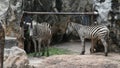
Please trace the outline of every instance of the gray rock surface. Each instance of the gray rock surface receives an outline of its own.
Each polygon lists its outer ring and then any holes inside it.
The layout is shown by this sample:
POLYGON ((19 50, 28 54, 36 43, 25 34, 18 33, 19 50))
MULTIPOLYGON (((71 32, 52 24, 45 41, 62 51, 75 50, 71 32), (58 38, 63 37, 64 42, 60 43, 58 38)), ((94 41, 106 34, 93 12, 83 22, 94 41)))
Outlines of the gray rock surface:
POLYGON ((14 47, 7 49, 5 49, 4 54, 4 68, 33 68, 33 67, 29 65, 29 60, 28 60, 26 52, 24 50, 14 46, 14 47))

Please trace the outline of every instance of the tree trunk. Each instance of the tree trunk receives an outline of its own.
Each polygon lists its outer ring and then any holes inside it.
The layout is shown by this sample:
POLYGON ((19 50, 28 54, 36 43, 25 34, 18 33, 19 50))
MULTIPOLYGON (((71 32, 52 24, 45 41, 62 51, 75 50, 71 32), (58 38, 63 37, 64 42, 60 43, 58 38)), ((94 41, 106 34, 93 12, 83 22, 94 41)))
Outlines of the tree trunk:
POLYGON ((3 60, 4 56, 3 58, 4 54, 4 50, 5 40, 5 35, 4 30, 1 23, 0 24, 0 68, 3 68, 3 60))

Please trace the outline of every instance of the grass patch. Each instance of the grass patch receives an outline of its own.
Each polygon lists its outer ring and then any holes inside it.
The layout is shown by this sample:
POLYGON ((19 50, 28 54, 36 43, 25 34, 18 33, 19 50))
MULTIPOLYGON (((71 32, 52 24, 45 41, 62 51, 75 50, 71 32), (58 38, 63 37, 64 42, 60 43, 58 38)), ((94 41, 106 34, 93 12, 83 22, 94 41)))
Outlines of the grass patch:
MULTIPOLYGON (((50 56, 55 55, 59 55, 66 54, 70 54, 73 53, 69 50, 59 48, 51 47, 49 49, 50 56)), ((27 55, 33 57, 35 53, 31 53, 29 54, 27 55)))
POLYGON ((50 55, 57 55, 66 54, 70 54, 71 52, 71 51, 64 49, 52 47, 49 49, 50 55))

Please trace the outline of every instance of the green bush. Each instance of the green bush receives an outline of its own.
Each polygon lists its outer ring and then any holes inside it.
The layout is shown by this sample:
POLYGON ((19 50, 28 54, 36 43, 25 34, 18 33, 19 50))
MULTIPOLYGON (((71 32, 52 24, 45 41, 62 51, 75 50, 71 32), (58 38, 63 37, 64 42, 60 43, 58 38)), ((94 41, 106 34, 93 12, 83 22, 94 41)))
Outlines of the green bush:
MULTIPOLYGON (((71 51, 69 50, 59 48, 51 47, 49 49, 50 56, 53 55, 58 55, 67 54, 71 54, 71 51)), ((32 56, 33 57, 35 53, 32 53, 28 54, 28 56, 32 56)))

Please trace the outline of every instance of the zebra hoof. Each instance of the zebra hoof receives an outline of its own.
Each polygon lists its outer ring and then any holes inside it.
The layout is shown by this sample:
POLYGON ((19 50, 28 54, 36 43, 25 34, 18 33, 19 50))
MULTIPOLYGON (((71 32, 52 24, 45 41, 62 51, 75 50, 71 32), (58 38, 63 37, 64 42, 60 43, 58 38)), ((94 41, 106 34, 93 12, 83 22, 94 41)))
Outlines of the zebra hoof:
POLYGON ((79 54, 81 55, 84 55, 85 51, 83 51, 79 54))
POLYGON ((96 51, 95 47, 94 49, 90 48, 90 52, 91 54, 96 52, 96 51))
POLYGON ((108 56, 108 53, 105 53, 105 56, 108 56))

